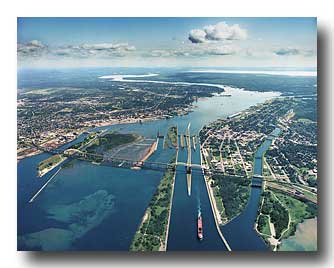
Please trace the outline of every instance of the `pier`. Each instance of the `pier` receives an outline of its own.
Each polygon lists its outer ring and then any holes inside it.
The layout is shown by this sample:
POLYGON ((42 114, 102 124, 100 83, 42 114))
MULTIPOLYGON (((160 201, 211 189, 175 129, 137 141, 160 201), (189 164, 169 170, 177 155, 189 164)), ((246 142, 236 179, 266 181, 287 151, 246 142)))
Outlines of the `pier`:
POLYGON ((184 147, 184 135, 182 134, 180 134, 180 145, 183 150, 184 147))
POLYGON ((197 140, 196 135, 194 135, 195 136, 192 136, 193 148, 194 152, 196 150, 197 140))
POLYGON ((61 169, 61 166, 51 177, 36 193, 29 201, 29 203, 32 203, 37 197, 46 187, 51 181, 51 180, 55 178, 61 169))
POLYGON ((163 136, 163 149, 166 149, 166 136, 163 136))

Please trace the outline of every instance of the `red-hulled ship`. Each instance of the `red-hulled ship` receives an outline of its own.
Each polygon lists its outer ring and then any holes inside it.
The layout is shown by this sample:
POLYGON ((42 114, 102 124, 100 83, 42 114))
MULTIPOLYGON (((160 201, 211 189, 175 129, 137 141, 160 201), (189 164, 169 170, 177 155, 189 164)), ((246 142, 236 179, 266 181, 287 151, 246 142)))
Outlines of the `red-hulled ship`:
POLYGON ((199 211, 198 218, 198 231, 197 229, 198 234, 196 235, 198 235, 198 239, 201 240, 203 239, 203 235, 202 222, 202 218, 200 213, 199 211))

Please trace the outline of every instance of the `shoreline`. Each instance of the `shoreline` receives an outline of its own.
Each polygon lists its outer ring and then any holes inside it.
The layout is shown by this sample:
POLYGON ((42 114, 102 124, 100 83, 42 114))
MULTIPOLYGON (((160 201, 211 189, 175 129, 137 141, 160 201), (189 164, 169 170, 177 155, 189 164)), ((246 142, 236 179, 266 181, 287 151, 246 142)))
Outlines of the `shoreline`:
MULTIPOLYGON (((17 162, 18 162, 26 158, 27 158, 43 153, 43 151, 37 149, 35 150, 32 152, 31 152, 17 156, 17 162)), ((34 148, 27 148, 29 149, 25 149, 28 150, 30 150, 34 148)))
POLYGON ((150 147, 143 157, 139 160, 139 162, 143 162, 147 160, 156 150, 157 148, 157 143, 159 142, 155 141, 150 147))
MULTIPOLYGON (((206 187, 210 202, 212 212, 214 217, 216 228, 225 246, 228 251, 232 251, 227 241, 222 233, 218 219, 217 212, 216 210, 214 196, 212 196, 212 192, 210 190, 210 185, 208 185, 208 177, 206 177, 203 173, 203 176, 206 187)), ((200 153, 201 165, 203 165, 202 148, 200 145, 200 153)), ((220 215, 219 213, 218 215, 220 215)))
MULTIPOLYGON (((169 232, 170 222, 172 209, 174 193, 175 184, 176 174, 176 169, 174 172, 172 187, 171 200, 170 198, 169 213, 168 220, 166 228, 166 233, 164 246, 163 251, 167 251, 168 242, 169 232)), ((175 165, 177 164, 178 158, 178 150, 176 150, 176 156, 175 165)))
POLYGON ((60 165, 66 160, 67 160, 67 157, 63 157, 65 158, 62 158, 59 162, 52 166, 48 168, 44 169, 40 171, 39 169, 38 171, 38 178, 40 178, 47 174, 54 169, 60 165))
MULTIPOLYGON (((33 152, 24 154, 17 156, 17 160, 19 161, 24 159, 30 157, 46 152, 35 147, 31 147, 24 150, 23 152, 29 150, 33 150, 33 152)), ((69 143, 74 141, 75 140, 81 135, 87 131, 87 129, 78 128, 78 131, 74 131, 78 133, 75 137, 62 143, 59 143, 57 147, 52 149, 58 149, 63 146, 69 143)), ((50 142, 50 140, 45 142, 40 145, 42 147, 44 143, 50 142)), ((18 153, 17 151, 17 155, 21 153, 22 152, 18 153)))
MULTIPOLYGON (((213 204, 214 216, 216 219, 219 225, 223 225, 224 223, 220 214, 220 212, 217 206, 213 191, 209 183, 211 179, 207 176, 203 174, 204 179, 207 186, 208 193, 210 197, 210 200, 212 197, 213 201, 213 204)), ((200 148, 201 160, 201 165, 203 165, 203 158, 202 154, 204 155, 203 151, 201 151, 205 149, 200 148)))
MULTIPOLYGON (((152 197, 150 203, 146 209, 141 221, 137 229, 130 246, 129 251, 167 251, 167 245, 169 229, 169 224, 171 215, 171 211, 173 200, 174 187, 175 183, 176 171, 172 171, 166 169, 155 192, 152 197), (156 205, 157 206, 169 212, 166 216, 167 223, 165 224, 160 223, 163 227, 163 233, 156 235, 154 235, 147 233, 147 229, 152 220, 156 225, 158 219, 154 212, 152 215, 152 212, 156 205), (152 236, 158 238, 160 243, 158 247, 152 248, 148 247, 147 243, 143 242, 144 236, 152 236), (169 196, 169 202, 168 206, 161 206, 161 200, 167 196, 167 194, 165 191, 166 184, 173 189, 172 190, 169 196), (163 193, 163 197, 161 197, 161 193, 163 193), (151 201, 154 200, 154 203, 151 201)), ((175 161, 168 163, 175 163, 177 158, 177 151, 175 157, 175 161)))
MULTIPOLYGON (((77 139, 80 135, 86 131, 94 130, 95 129, 101 127, 109 126, 126 124, 130 124, 160 120, 165 119, 172 118, 176 116, 181 116, 186 115, 194 111, 194 102, 184 108, 179 107, 176 111, 178 112, 177 115, 171 116, 167 115, 163 116, 162 115, 156 116, 149 116, 141 118, 110 119, 102 122, 87 122, 87 125, 82 127, 87 129, 78 132, 79 133, 75 138, 71 140, 61 144, 54 149, 57 149, 62 146, 77 139)), ((241 92, 264 93, 273 93, 276 95, 271 98, 281 97, 282 93, 277 91, 263 91, 249 90, 242 88, 233 87, 220 84, 193 83, 185 83, 188 85, 198 85, 210 87, 214 87, 218 88, 222 90, 224 94, 233 92, 238 92, 243 91, 241 92)), ((18 156, 17 157, 17 161, 40 154, 44 152, 33 147, 31 148, 27 148, 26 150, 36 149, 37 151, 32 152, 18 156)), ((169 84, 183 84, 183 82, 170 82, 164 81, 164 83, 169 84)), ((161 81, 154 81, 138 80, 140 82, 149 82, 153 83, 157 82, 159 83, 161 81)), ((136 80, 132 80, 124 79, 123 82, 135 82, 136 80)), ((213 95, 205 98, 210 98, 215 96, 213 95)))
MULTIPOLYGON (((163 118, 146 117, 148 118, 140 119, 129 119, 105 121, 100 123, 95 124, 95 126, 91 127, 87 130, 82 131, 73 139, 62 144, 61 144, 57 147, 54 149, 59 149, 60 147, 72 142, 85 132, 88 131, 96 129, 96 128, 108 126, 119 125, 128 124, 139 123, 140 121, 145 122, 153 121, 158 120, 163 118)), ((35 149, 36 151, 25 154, 18 156, 17 157, 17 162, 18 162, 26 158, 27 158, 44 153, 44 151, 32 147, 32 148, 25 149, 28 150, 35 149)))
MULTIPOLYGON (((149 122, 160 120, 167 120, 167 118, 162 116, 148 116, 148 117, 133 119, 135 118, 129 118, 118 120, 120 119, 114 119, 92 124, 95 126, 85 126, 85 128, 89 128, 81 131, 80 131, 78 135, 74 138, 61 144, 57 147, 54 149, 59 149, 60 147, 72 142, 85 132, 94 130, 97 128, 110 126, 127 124, 131 124, 149 122)), ((18 162, 24 159, 44 153, 45 152, 41 150, 34 147, 30 148, 28 148, 23 151, 30 150, 35 150, 32 152, 28 152, 28 153, 17 156, 17 162, 18 162)), ((184 112, 180 112, 175 116, 181 116, 186 115, 192 111, 193 106, 191 104, 184 112)))

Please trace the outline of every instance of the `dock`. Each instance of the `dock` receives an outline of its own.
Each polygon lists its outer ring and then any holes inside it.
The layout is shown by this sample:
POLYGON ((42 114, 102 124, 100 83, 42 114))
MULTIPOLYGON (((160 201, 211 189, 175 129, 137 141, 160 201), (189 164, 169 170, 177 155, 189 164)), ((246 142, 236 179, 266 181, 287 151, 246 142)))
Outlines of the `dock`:
POLYGON ((192 135, 193 147, 194 152, 196 149, 197 142, 196 135, 194 135, 193 137, 192 135))
POLYGON ((184 148, 184 135, 182 134, 180 134, 180 144, 181 148, 184 148))
POLYGON ((159 142, 159 137, 157 137, 155 147, 154 152, 157 150, 159 142))
POLYGON ((166 149, 166 136, 163 136, 163 149, 166 149))

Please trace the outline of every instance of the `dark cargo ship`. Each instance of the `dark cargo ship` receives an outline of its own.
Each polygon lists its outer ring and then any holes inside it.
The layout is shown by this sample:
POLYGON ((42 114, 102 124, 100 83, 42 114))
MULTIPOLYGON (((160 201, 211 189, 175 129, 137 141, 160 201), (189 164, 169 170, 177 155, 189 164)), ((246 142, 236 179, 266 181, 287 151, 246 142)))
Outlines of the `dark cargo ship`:
POLYGON ((201 240, 203 239, 203 234, 202 223, 202 219, 200 211, 198 214, 198 219, 197 226, 198 224, 197 233, 198 239, 201 240))

